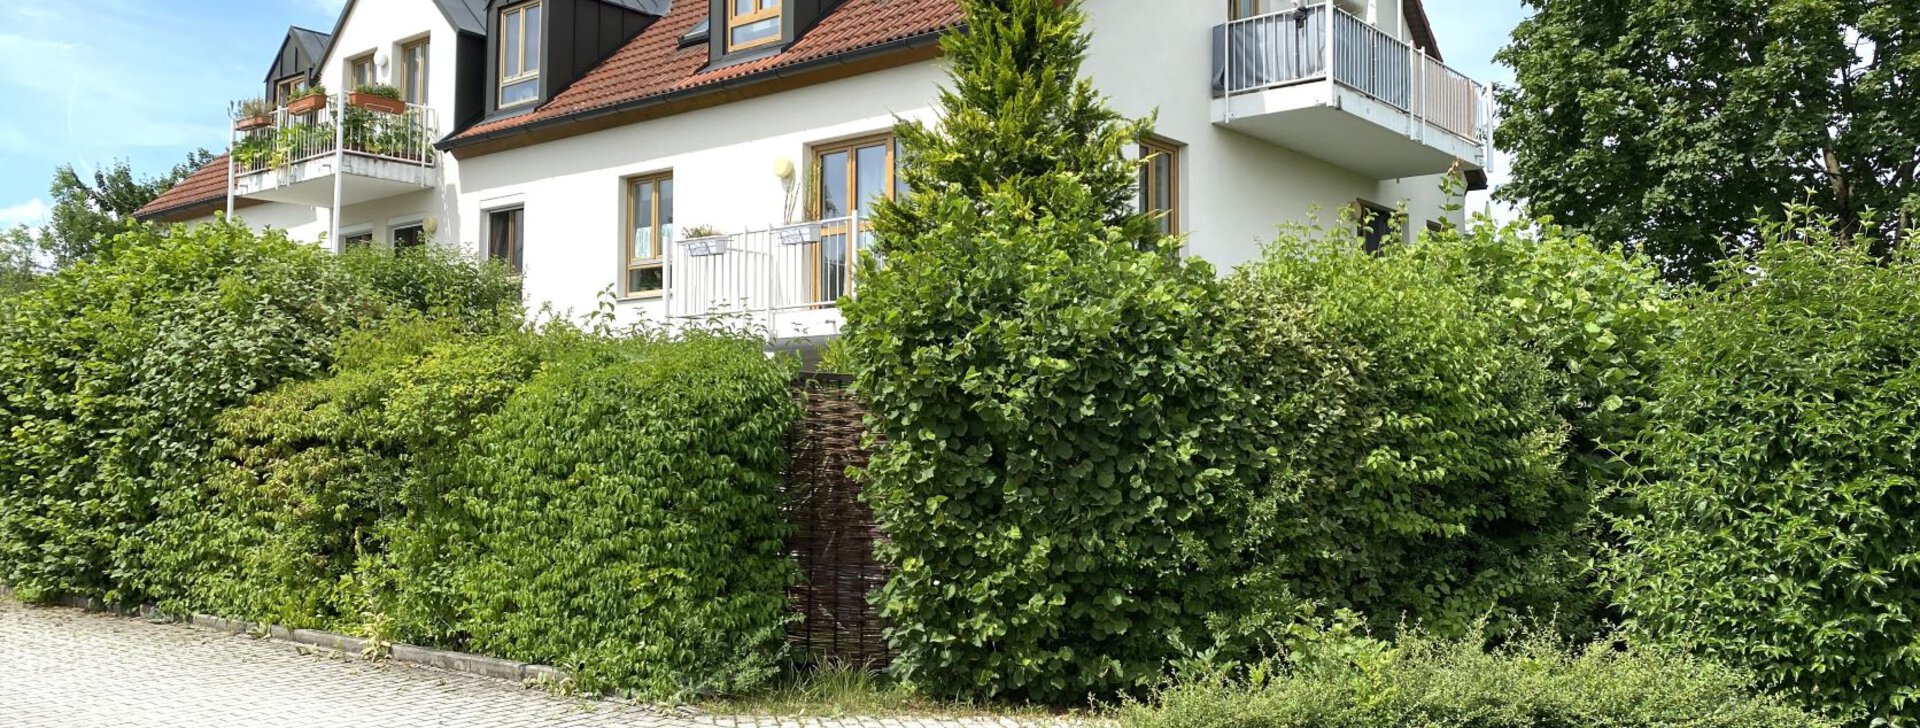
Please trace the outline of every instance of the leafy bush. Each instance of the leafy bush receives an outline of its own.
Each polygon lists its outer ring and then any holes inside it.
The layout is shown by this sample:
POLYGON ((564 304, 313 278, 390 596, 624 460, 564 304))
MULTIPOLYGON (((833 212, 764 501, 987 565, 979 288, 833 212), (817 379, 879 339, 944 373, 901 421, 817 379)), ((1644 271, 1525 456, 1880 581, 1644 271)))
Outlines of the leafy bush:
POLYGON ((534 373, 557 337, 519 331, 461 337, 459 320, 408 318, 347 335, 334 376, 283 386, 219 417, 220 439, 199 486, 176 489, 164 500, 155 578, 167 582, 165 606, 177 612, 203 612, 291 626, 367 630, 366 619, 386 616, 392 598, 383 559, 393 539, 412 538, 423 525, 415 515, 417 480, 522 383, 534 373))
POLYGON ((1658 371, 1657 350, 1670 339, 1679 299, 1661 279, 1658 267, 1645 259, 1619 253, 1557 227, 1520 223, 1498 226, 1484 219, 1466 227, 1429 235, 1407 253, 1443 270, 1469 290, 1474 306, 1507 329, 1502 338, 1545 359, 1557 412, 1570 425, 1565 464, 1568 476, 1597 500, 1602 515, 1582 525, 1581 546, 1566 552, 1567 561, 1546 573, 1562 575, 1557 616, 1560 628, 1573 633, 1589 633, 1619 620, 1596 576, 1606 550, 1622 539, 1606 525, 1607 519, 1632 513, 1632 499, 1619 492, 1619 485, 1640 462, 1631 445, 1648 424, 1658 371))
POLYGON ((461 447, 442 497, 455 515, 445 557, 451 565, 452 613, 474 648, 507 657, 572 667, 586 688, 615 688, 656 699, 747 689, 771 675, 782 651, 786 589, 799 575, 783 549, 786 530, 779 489, 786 458, 785 436, 798 411, 789 391, 791 366, 765 357, 755 341, 696 334, 683 341, 629 340, 586 346, 564 353, 522 388, 461 447))
POLYGON ((1569 651, 1544 638, 1530 638, 1488 652, 1479 640, 1443 641, 1412 634, 1392 644, 1335 633, 1308 636, 1289 662, 1265 666, 1250 680, 1199 680, 1160 693, 1156 705, 1135 704, 1122 710, 1118 721, 1123 728, 1417 728, 1454 725, 1465 728, 1606 727, 1615 728, 1828 728, 1832 722, 1756 692, 1745 674, 1678 653, 1657 649, 1618 650, 1603 642, 1581 651, 1569 651))
POLYGON ((1503 319, 1483 311, 1473 291, 1417 249, 1394 247, 1375 257, 1349 236, 1296 231, 1232 278, 1228 294, 1230 355, 1220 361, 1242 377, 1236 386, 1244 406, 1227 445, 1253 451, 1247 471, 1221 507, 1234 514, 1240 561, 1225 570, 1240 601, 1213 620, 1224 639, 1259 639, 1283 632, 1292 619, 1328 608, 1356 609, 1385 631, 1406 620, 1449 634, 1459 634, 1491 609, 1552 611, 1562 579, 1545 568, 1575 546, 1568 534, 1588 514, 1592 497, 1561 471, 1567 424, 1554 413, 1552 382, 1541 357, 1511 342, 1503 319))
POLYGON ((889 540, 880 552, 894 571, 880 598, 900 678, 935 695, 1003 696, 1062 702, 1151 684, 1188 644, 1205 643, 1206 581, 1188 578, 1226 533, 1208 506, 1230 474, 1214 467, 1204 446, 1220 395, 1206 358, 1221 290, 1211 269, 1161 251, 1150 221, 1130 210, 1135 169, 1120 153, 1138 142, 1143 126, 1121 120, 1077 73, 1086 45, 1077 8, 1047 0, 966 3, 969 32, 945 39, 954 89, 943 93, 942 127, 901 126, 911 196, 879 208, 875 228, 886 266, 862 265, 862 297, 846 302, 848 353, 876 428, 887 437, 867 472, 866 496, 889 540))
MULTIPOLYGON (((136 227, 97 257, 45 278, 42 285, 6 304, 7 325, 0 328, 0 577, 30 599, 69 593, 127 603, 147 599, 164 575, 152 573, 148 547, 162 538, 153 528, 159 506, 173 490, 194 488, 215 441, 219 413, 279 384, 325 374, 342 331, 405 311, 418 303, 399 279, 365 277, 314 246, 297 244, 276 232, 258 236, 243 226, 223 223, 190 227, 136 227)), ((436 259, 421 269, 462 268, 430 279, 477 283, 448 313, 463 316, 495 311, 519 298, 510 278, 457 261, 436 259)), ((470 325, 484 329, 501 321, 488 314, 470 325)))
POLYGON ((1659 468, 1653 480, 1634 490, 1646 513, 1623 524, 1631 546, 1616 562, 1621 603, 1641 628, 1714 657, 1755 670, 1768 683, 1789 690, 1816 706, 1897 725, 1913 719, 1920 694, 1920 632, 1913 581, 1920 573, 1920 411, 1920 263, 1911 247, 1888 262, 1835 238, 1829 220, 1805 217, 1767 227, 1764 251, 1748 266, 1723 267, 1716 288, 1700 297, 1682 317, 1678 339, 1660 355, 1663 374, 1646 452, 1659 468))
POLYGON ((336 333, 367 313, 371 303, 320 250, 272 234, 259 238, 239 226, 210 225, 192 229, 137 229, 95 260, 78 263, 12 302, 8 324, 0 329, 0 562, 0 577, 29 599, 68 593, 124 602, 139 598, 144 546, 158 494, 211 445, 211 421, 221 410, 282 381, 310 377, 324 370, 336 333))

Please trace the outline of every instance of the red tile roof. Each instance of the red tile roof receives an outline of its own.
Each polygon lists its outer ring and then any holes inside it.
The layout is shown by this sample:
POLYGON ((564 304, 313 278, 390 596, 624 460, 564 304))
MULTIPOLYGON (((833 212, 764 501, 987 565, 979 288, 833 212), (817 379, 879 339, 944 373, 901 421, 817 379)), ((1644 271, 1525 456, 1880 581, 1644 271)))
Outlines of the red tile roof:
POLYGON ((207 165, 189 175, 174 187, 135 212, 135 219, 152 220, 186 219, 210 213, 224 206, 229 176, 227 154, 216 157, 207 165))
POLYGON ((454 146, 503 131, 579 114, 630 104, 911 39, 936 37, 943 30, 959 23, 963 15, 956 0, 845 0, 783 52, 751 61, 707 70, 708 48, 704 42, 681 49, 680 39, 709 14, 706 2, 677 2, 668 13, 551 100, 531 113, 477 124, 452 139, 454 146))

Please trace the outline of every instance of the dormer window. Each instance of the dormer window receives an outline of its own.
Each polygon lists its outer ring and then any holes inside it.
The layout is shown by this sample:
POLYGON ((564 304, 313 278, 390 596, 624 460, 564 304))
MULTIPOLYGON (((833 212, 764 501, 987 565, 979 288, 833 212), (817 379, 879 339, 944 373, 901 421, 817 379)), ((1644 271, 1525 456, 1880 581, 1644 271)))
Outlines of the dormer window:
POLYGON ((781 0, 728 0, 727 42, 729 52, 743 50, 778 42, 781 36, 781 0))
POLYGON ((537 101, 540 94, 539 81, 541 66, 541 2, 531 2, 503 9, 500 14, 500 68, 498 105, 503 108, 537 101))

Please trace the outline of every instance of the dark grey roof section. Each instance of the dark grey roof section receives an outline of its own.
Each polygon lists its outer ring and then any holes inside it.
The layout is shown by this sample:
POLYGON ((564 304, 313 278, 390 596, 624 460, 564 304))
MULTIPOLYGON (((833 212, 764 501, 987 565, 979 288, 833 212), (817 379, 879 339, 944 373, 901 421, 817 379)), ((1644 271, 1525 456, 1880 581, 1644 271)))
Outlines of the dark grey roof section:
POLYGON ((486 17, 488 0, 435 0, 443 13, 454 27, 461 32, 484 35, 486 31, 486 17))
POLYGON ((331 41, 331 35, 308 29, 295 26, 290 29, 289 38, 299 45, 301 50, 306 53, 309 57, 317 59, 324 55, 331 41))

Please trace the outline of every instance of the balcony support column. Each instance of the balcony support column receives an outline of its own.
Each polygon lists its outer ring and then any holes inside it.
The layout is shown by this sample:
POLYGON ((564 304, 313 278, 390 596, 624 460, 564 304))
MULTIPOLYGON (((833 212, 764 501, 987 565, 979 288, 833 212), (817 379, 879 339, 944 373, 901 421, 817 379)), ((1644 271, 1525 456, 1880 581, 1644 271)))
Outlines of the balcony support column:
POLYGON ((332 113, 336 134, 334 145, 332 205, 330 209, 330 222, 329 243, 337 253, 347 252, 340 238, 342 215, 341 207, 343 194, 344 166, 345 151, 344 144, 344 111, 347 98, 344 91, 336 100, 332 113))

